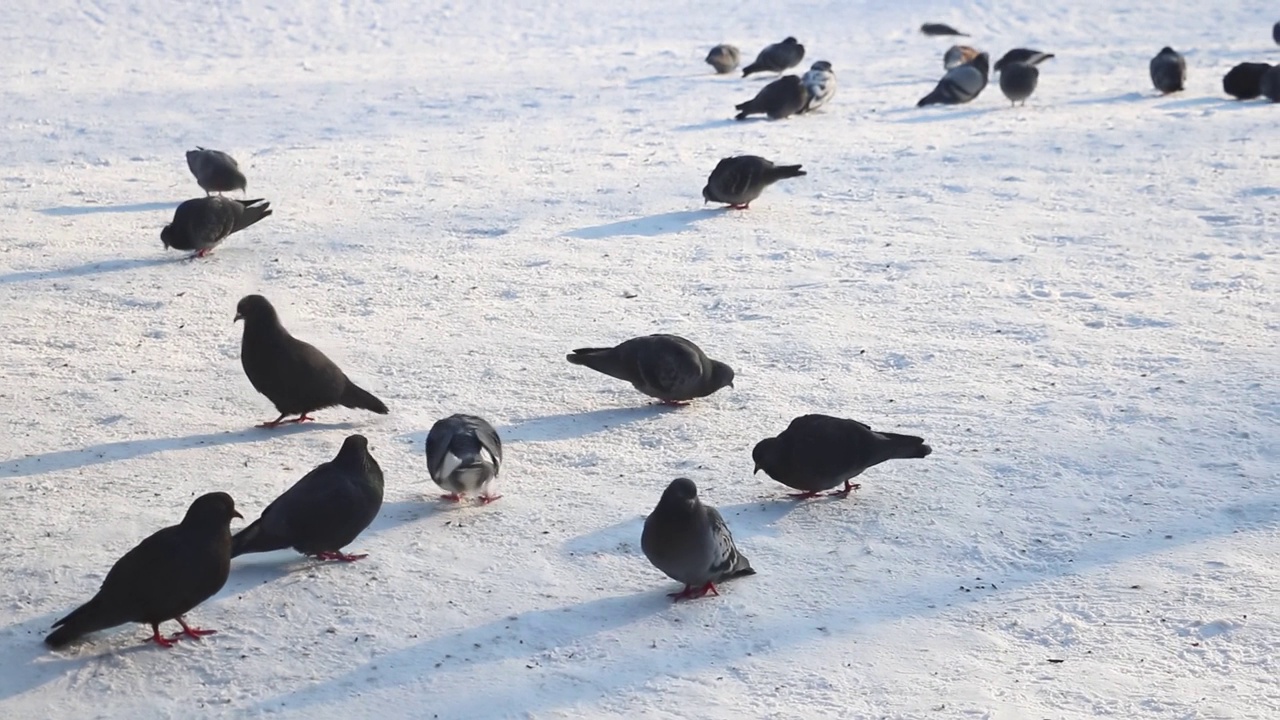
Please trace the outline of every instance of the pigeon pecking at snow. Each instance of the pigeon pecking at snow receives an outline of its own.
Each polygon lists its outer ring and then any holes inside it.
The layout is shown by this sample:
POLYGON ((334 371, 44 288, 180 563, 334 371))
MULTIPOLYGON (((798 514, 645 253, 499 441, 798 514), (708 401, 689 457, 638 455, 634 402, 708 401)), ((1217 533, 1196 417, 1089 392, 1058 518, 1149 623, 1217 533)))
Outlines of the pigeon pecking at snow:
POLYGON ((800 164, 779 166, 761 157, 750 155, 723 158, 712 171, 702 191, 704 202, 718 202, 727 204, 733 209, 747 209, 750 203, 759 197, 766 188, 779 180, 807 175, 800 164))
POLYGON ((798 42, 795 37, 787 37, 782 42, 769 45, 759 53, 755 61, 743 69, 743 77, 760 72, 775 72, 780 73, 799 64, 803 59, 805 52, 804 46, 798 42))
POLYGON ((188 151, 186 155, 187 163, 199 186, 210 194, 214 192, 230 192, 236 190, 246 190, 247 181, 234 158, 222 151, 208 149, 197 146, 196 150, 188 151))
POLYGON ((1272 102, 1280 102, 1280 65, 1274 66, 1263 75, 1260 81, 1260 93, 1272 102))
POLYGON ((235 510, 233 499, 227 493, 215 492, 198 497, 189 507, 181 523, 161 529, 145 539, 119 559, 108 572, 97 594, 86 603, 53 624, 55 630, 44 641, 53 648, 62 647, 89 633, 131 622, 149 624, 152 629, 151 641, 166 648, 182 637, 197 638, 217 632, 188 626, 183 616, 219 591, 229 576, 231 537, 229 526, 231 519, 243 517, 235 510), (159 624, 175 619, 183 630, 167 639, 159 633, 159 624))
POLYGON ((711 49, 707 56, 705 61, 713 67, 718 74, 725 74, 731 72, 738 67, 740 60, 740 52, 738 48, 732 45, 720 44, 711 49))
POLYGON ((676 600, 702 597, 709 593, 719 595, 715 584, 736 577, 755 574, 747 558, 738 551, 731 534, 719 511, 700 502, 696 484, 688 478, 677 478, 669 484, 653 511, 645 520, 640 544, 645 555, 658 570, 685 586, 683 590, 669 595, 676 600))
POLYGON ((989 57, 987 53, 980 53, 972 60, 948 70, 933 91, 918 101, 917 108, 935 104, 964 104, 976 98, 987 85, 989 72, 989 57))
POLYGON ((1186 62, 1182 55, 1170 47, 1165 46, 1150 62, 1149 67, 1151 79, 1154 87, 1162 93, 1167 94, 1183 90, 1186 77, 1186 62))
POLYGON ((196 251, 193 257, 203 257, 230 235, 246 228, 272 214, 269 203, 262 199, 238 200, 217 196, 186 200, 176 208, 173 219, 161 232, 162 244, 167 248, 196 251))
POLYGON ((666 334, 657 334, 630 339, 614 347, 581 348, 573 350, 566 358, 572 364, 584 366, 608 376, 629 382, 639 391, 666 404, 677 405, 702 397, 708 396, 724 387, 733 387, 734 370, 725 363, 710 359, 696 344, 682 337, 666 334))
POLYGON ((779 436, 760 441, 753 449, 754 472, 765 471, 772 479, 802 492, 791 495, 800 498, 809 498, 844 483, 844 488, 831 494, 845 496, 860 486, 849 481, 871 467, 892 459, 925 458, 933 452, 921 437, 874 431, 866 425, 857 421, 818 414, 810 414, 795 418, 779 436))
POLYGON ((368 451, 368 441, 363 435, 349 435, 334 459, 315 467, 269 505, 256 520, 232 538, 231 556, 292 548, 300 553, 323 560, 354 561, 368 556, 345 554, 341 550, 356 539, 375 519, 382 505, 384 492, 384 477, 380 466, 368 451))
POLYGON ((1223 82, 1224 92, 1241 100, 1246 100, 1256 98, 1261 94, 1261 78, 1272 68, 1268 63, 1245 62, 1235 66, 1224 75, 1223 82))
POLYGON ((355 409, 364 409, 380 414, 388 414, 388 409, 384 403, 352 382, 337 365, 312 345, 295 338, 281 325, 276 310, 266 298, 260 295, 249 295, 239 300, 235 321, 244 321, 241 351, 242 366, 253 387, 270 400, 281 414, 278 418, 258 426, 270 428, 279 426, 289 414, 300 416, 287 422, 295 423, 312 420, 308 413, 339 405, 355 409))
POLYGON ((502 442, 497 432, 489 422, 476 415, 456 414, 437 421, 428 433, 425 444, 426 460, 430 476, 435 483, 447 492, 442 499, 459 502, 465 495, 477 495, 486 504, 503 497, 489 493, 490 484, 498 476, 502 461, 502 442))
POLYGON ((834 97, 837 87, 836 76, 830 62, 824 61, 819 61, 814 63, 801 79, 807 93, 807 99, 805 105, 800 112, 807 113, 819 109, 834 97))
POLYGON ((803 111, 808 101, 808 93, 804 84, 798 76, 787 75, 769 83, 752 99, 734 107, 740 112, 735 116, 735 120, 743 120, 753 114, 765 114, 771 119, 782 119, 803 111))

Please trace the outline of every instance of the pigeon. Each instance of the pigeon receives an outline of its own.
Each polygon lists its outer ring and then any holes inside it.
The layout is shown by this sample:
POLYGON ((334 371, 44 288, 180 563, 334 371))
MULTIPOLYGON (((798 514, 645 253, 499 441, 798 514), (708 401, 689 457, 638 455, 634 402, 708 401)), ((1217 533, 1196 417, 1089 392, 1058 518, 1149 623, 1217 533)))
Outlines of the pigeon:
POLYGON ((943 57, 944 69, 949 70, 960 65, 972 61, 980 52, 973 47, 960 45, 954 45, 945 52, 943 57))
POLYGON ((216 192, 245 191, 247 182, 237 163, 230 155, 218 150, 212 150, 197 146, 196 150, 188 151, 186 155, 187 163, 199 186, 209 194, 216 192))
POLYGON ((489 422, 477 416, 462 414, 456 414, 435 422, 428 434, 425 447, 428 470, 433 481, 448 493, 442 498, 457 502, 466 494, 476 494, 487 504, 503 496, 489 494, 488 487, 499 473, 502 460, 502 444, 499 435, 489 422))
POLYGON ((763 470, 773 479, 787 486, 802 491, 791 495, 798 498, 809 498, 844 483, 844 489, 835 491, 831 495, 846 496, 860 485, 848 482, 871 467, 892 459, 925 458, 933 452, 921 437, 874 431, 862 422, 817 414, 796 417, 778 437, 764 439, 755 445, 752 452, 756 472, 763 470))
POLYGON ((150 641, 167 648, 182 637, 199 638, 217 631, 190 627, 182 616, 220 591, 229 575, 231 539, 229 524, 232 518, 243 517, 236 511, 233 499, 227 493, 215 492, 200 496, 189 507, 181 523, 164 528, 149 536, 119 559, 107 574, 97 594, 89 601, 53 624, 54 631, 44 641, 53 648, 62 647, 89 633, 132 622, 149 624, 153 632, 150 641), (160 634, 159 624, 176 619, 183 631, 167 638, 160 634))
POLYGON ((367 410, 380 414, 388 414, 388 409, 384 403, 352 382, 337 365, 312 345, 295 338, 281 325, 275 307, 262 295, 249 295, 239 300, 235 321, 245 320, 241 352, 242 366, 253 387, 270 400, 281 414, 277 419, 258 426, 268 428, 278 427, 289 414, 300 416, 287 422, 296 423, 312 420, 308 413, 339 405, 350 408, 367 410))
POLYGON ((715 508, 704 505, 698 497, 696 484, 688 478, 677 478, 669 484, 655 508, 645 520, 641 538, 641 548, 651 563, 666 575, 685 585, 683 590, 668 595, 675 600, 703 597, 709 593, 719 596, 715 583, 741 576, 756 574, 747 558, 740 553, 724 520, 715 508))
POLYGON ((584 366, 609 376, 629 382, 640 392, 658 399, 664 404, 679 405, 696 398, 708 396, 726 386, 732 388, 735 374, 732 368, 725 363, 711 359, 694 343, 684 338, 667 334, 657 334, 630 339, 612 348, 581 348, 573 350, 566 358, 572 364, 584 366))
POLYGON ((740 111, 734 119, 744 120, 751 114, 767 114, 770 119, 782 119, 802 111, 808 102, 808 93, 800 77, 793 75, 785 75, 763 87, 752 100, 736 105, 735 109, 740 111))
POLYGON ((972 101, 987 86, 989 70, 989 56, 986 52, 978 54, 973 60, 948 70, 932 92, 925 96, 917 104, 917 108, 934 104, 962 104, 972 101))
POLYGON ((766 159, 751 155, 722 158, 710 174, 702 192, 705 202, 718 202, 727 204, 733 209, 747 209, 750 203, 760 196, 764 189, 782 179, 807 175, 800 164, 778 166, 766 159))
POLYGON ((706 62, 712 66, 718 74, 725 74, 731 72, 738 67, 740 60, 740 52, 738 48, 732 45, 720 44, 711 49, 706 58, 706 62))
POLYGON ((1273 67, 1264 74, 1260 82, 1260 93, 1272 102, 1280 102, 1280 64, 1273 67))
POLYGON ((384 492, 384 477, 380 466, 368 451, 368 441, 362 434, 349 435, 334 459, 319 465, 305 475, 269 505, 257 520, 232 537, 230 557, 291 548, 302 554, 325 560, 355 561, 368 556, 345 554, 340 550, 356 539, 375 519, 382 505, 384 492))
POLYGON ((794 37, 787 37, 780 43, 770 45, 760 52, 754 62, 743 69, 743 78, 758 72, 775 72, 780 73, 799 64, 804 57, 805 49, 794 37))
POLYGON ((946 24, 940 23, 926 23, 921 26, 920 30, 922 34, 930 36, 959 36, 968 37, 968 33, 963 33, 946 24))
POLYGON ((1182 55, 1169 47, 1164 47, 1150 62, 1149 66, 1152 83, 1156 89, 1165 94, 1181 91, 1184 87, 1186 76, 1186 62, 1182 55))
POLYGON ((824 61, 819 61, 814 63, 804 75, 802 81, 807 92, 807 102, 800 112, 806 113, 820 108, 833 98, 837 88, 837 80, 831 63, 824 61))
POLYGON ((1035 65, 1023 62, 1013 62, 1005 65, 1001 71, 999 82, 1000 88, 1004 95, 1011 101, 1011 105, 1020 102, 1024 105, 1026 100, 1034 91, 1038 83, 1039 70, 1035 65))
POLYGON ((1272 35, 1274 42, 1278 45, 1280 45, 1280 22, 1277 22, 1273 27, 1272 35))
POLYGON ((1048 59, 1054 58, 1055 55, 1036 50, 1022 48, 1018 48, 1009 51, 1003 56, 992 66, 992 70, 999 72, 1007 65, 1013 63, 1025 63, 1033 66, 1038 65, 1048 59))
POLYGON ((176 208, 173 219, 161 232, 162 245, 167 248, 196 251, 192 258, 203 257, 230 235, 246 228, 271 215, 270 204, 263 199, 237 200, 217 195, 184 201, 176 208))
POLYGON ((1261 78, 1272 67, 1266 63, 1245 62, 1237 65, 1230 70, 1223 78, 1224 92, 1241 100, 1246 100, 1258 97, 1261 93, 1261 78))

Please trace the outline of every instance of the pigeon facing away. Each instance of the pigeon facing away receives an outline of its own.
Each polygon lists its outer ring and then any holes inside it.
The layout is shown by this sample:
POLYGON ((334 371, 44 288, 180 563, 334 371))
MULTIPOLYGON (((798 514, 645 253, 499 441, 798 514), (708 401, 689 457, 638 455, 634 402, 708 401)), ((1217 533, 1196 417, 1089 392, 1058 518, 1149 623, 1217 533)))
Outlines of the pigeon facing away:
POLYGON ((1169 47, 1164 47, 1150 62, 1149 66, 1152 83, 1156 89, 1165 94, 1181 91, 1184 87, 1186 76, 1186 62, 1182 55, 1169 47))
POLYGON ((54 630, 44 641, 53 648, 62 647, 89 633, 132 622, 149 624, 153 631, 150 641, 167 648, 183 636, 197 638, 217 632, 188 626, 183 616, 219 591, 228 579, 231 547, 230 519, 240 517, 229 494, 215 491, 197 498, 190 506, 180 524, 164 528, 149 536, 119 559, 107 574, 98 592, 92 599, 55 623, 54 630), (159 624, 176 619, 183 631, 167 638, 160 634, 159 624))
POLYGON ((1260 82, 1260 93, 1272 102, 1280 102, 1280 64, 1273 67, 1264 74, 1260 82))
POLYGON ((705 202, 727 203, 732 209, 747 209, 750 203, 759 197, 768 186, 782 179, 804 176, 806 172, 801 169, 802 165, 788 165, 778 166, 766 159, 751 154, 721 159, 710 174, 702 192, 705 202))
POLYGON ((1005 65, 1000 74, 999 85, 1004 95, 1011 101, 1011 105, 1020 102, 1024 105, 1026 100, 1034 91, 1038 83, 1039 69, 1034 65, 1023 62, 1013 62, 1005 65))
POLYGON ((502 444, 499 435, 489 422, 477 416, 462 414, 456 414, 435 422, 427 437, 425 447, 428 470, 433 481, 448 493, 442 497, 455 502, 470 494, 479 495, 483 503, 489 503, 503 496, 489 494, 489 486, 499 473, 502 460, 502 444))
POLYGON ((276 428, 288 415, 300 415, 289 422, 296 423, 311 420, 309 413, 338 405, 355 409, 363 409, 386 415, 388 410, 384 403, 352 382, 337 365, 312 345, 295 338, 282 326, 273 305, 262 295, 249 295, 239 300, 235 321, 244 320, 241 354, 242 366, 253 387, 270 400, 281 414, 276 420, 264 423, 258 427, 276 428))
POLYGON ((1273 27, 1272 35, 1274 42, 1278 45, 1280 45, 1280 22, 1277 22, 1273 27))
POLYGON ((989 55, 984 52, 977 55, 972 61, 958 66, 946 72, 933 91, 924 97, 917 104, 917 108, 934 104, 962 104, 972 101, 987 86, 989 71, 989 55))
POLYGON ((960 45, 954 45, 944 53, 943 60, 945 70, 949 70, 962 64, 972 61, 980 52, 973 47, 960 45))
POLYGON ((161 232, 162 243, 167 248, 196 251, 192 257, 203 257, 230 235, 246 228, 272 214, 269 203, 262 199, 239 200, 216 196, 186 200, 176 208, 173 219, 161 232))
POLYGON ((641 539, 642 550, 652 564, 668 576, 686 586, 682 591, 669 594, 676 600, 702 597, 710 593, 719 596, 715 584, 736 577, 755 574, 746 557, 738 551, 731 534, 721 515, 715 508, 703 505, 698 497, 696 483, 686 478, 678 478, 670 483, 655 508, 645 521, 641 539))
POLYGON ((1272 67, 1266 63, 1245 62, 1234 66, 1224 77, 1223 82, 1224 92, 1241 100, 1246 100, 1258 97, 1261 93, 1261 79, 1272 67))
POLYGON ((808 102, 808 94, 805 86, 799 77, 794 75, 786 75, 767 84, 752 100, 736 105, 735 109, 741 111, 735 116, 735 120, 744 120, 751 114, 765 114, 772 119, 782 119, 802 111, 808 102))
POLYGON ((1034 66, 1054 57, 1055 55, 1036 50, 1022 48, 1018 48, 1009 51, 999 60, 995 64, 992 69, 997 72, 1002 71, 1005 66, 1012 63, 1023 63, 1034 66))
POLYGON ((229 155, 222 151, 212 150, 197 146, 196 150, 188 151, 186 155, 187 163, 199 186, 209 194, 216 192, 230 192, 236 190, 246 190, 247 180, 240 170, 237 162, 229 155))
POLYGON ((874 431, 862 422, 817 414, 810 414, 795 418, 784 431, 774 438, 768 438, 757 443, 752 452, 756 472, 763 470, 773 479, 787 486, 802 491, 791 496, 801 498, 809 498, 844 483, 844 488, 831 494, 844 497, 860 486, 849 481, 871 467, 892 459, 924 458, 931 454, 931 449, 921 437, 874 431))
POLYGON ((725 74, 731 72, 738 67, 740 60, 740 52, 738 48, 732 45, 720 44, 711 49, 706 58, 706 62, 712 66, 718 74, 725 74))
POLYGON ((384 490, 384 477, 379 465, 369 453, 367 439, 358 433, 347 437, 335 458, 314 468, 270 504, 256 520, 232 538, 231 556, 292 548, 298 552, 322 560, 354 561, 368 556, 344 554, 341 550, 356 539, 375 519, 382 505, 384 490))
POLYGON ((804 57, 805 49, 794 37, 787 37, 780 43, 770 45, 760 52, 754 62, 743 69, 743 78, 758 72, 776 72, 780 73, 799 64, 804 57))
POLYGON ((968 37, 968 33, 963 33, 946 24, 940 23, 926 23, 921 26, 920 30, 922 34, 930 36, 959 36, 968 37))
POLYGON ((819 61, 814 63, 801 79, 807 93, 807 102, 800 112, 806 113, 820 108, 833 98, 837 88, 837 80, 831 63, 824 61, 819 61))
POLYGON ((694 343, 684 338, 666 334, 657 334, 630 339, 612 348, 579 348, 566 357, 570 363, 584 366, 609 376, 629 382, 639 391, 666 404, 681 404, 696 398, 708 396, 724 387, 733 387, 734 370, 725 363, 711 359, 694 343))

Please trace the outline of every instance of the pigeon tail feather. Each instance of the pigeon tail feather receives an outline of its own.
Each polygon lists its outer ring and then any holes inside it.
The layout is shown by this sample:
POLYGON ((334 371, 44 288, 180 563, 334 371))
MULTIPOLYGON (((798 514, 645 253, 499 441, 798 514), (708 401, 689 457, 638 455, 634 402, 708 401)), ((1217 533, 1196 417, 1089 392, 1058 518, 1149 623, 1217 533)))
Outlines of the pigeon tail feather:
POLYGON ((923 438, 915 436, 893 433, 881 432, 880 434, 889 440, 890 459, 917 459, 927 457, 932 451, 931 447, 925 443, 923 438))
POLYGON ((339 402, 345 407, 368 410, 380 414, 388 414, 389 410, 385 404, 373 395, 348 380, 339 402))
POLYGON ((807 175, 807 172, 801 169, 803 165, 790 165, 776 166, 768 171, 766 176, 766 180, 773 181, 789 178, 803 176, 807 175))

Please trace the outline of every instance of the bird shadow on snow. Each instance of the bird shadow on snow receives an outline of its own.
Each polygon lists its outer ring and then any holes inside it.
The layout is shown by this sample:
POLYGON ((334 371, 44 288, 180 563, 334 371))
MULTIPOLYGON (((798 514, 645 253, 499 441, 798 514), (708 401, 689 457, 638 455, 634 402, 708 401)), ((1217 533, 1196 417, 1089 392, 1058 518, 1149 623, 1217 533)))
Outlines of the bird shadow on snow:
POLYGON ((617 408, 606 408, 584 412, 558 414, 514 420, 509 424, 497 429, 504 442, 542 442, 581 438, 591 434, 672 412, 678 412, 680 408, 655 404, 617 408))
POLYGON ((105 213, 120 213, 158 211, 176 208, 181 202, 158 202, 112 205, 61 206, 41 209, 37 211, 45 215, 63 217, 105 213))
POLYGON ((717 216, 724 212, 724 208, 705 208, 696 210, 671 212, 624 220, 606 224, 582 228, 568 232, 565 236, 583 239, 595 240, 623 236, 633 236, 650 237, 679 232, 689 228, 699 221, 717 216))
POLYGON ((674 130, 680 132, 686 132, 724 128, 737 124, 741 122, 731 118, 710 120, 699 123, 688 124, 675 127, 674 130))
POLYGON ((0 275, 0 284, 8 284, 41 280, 53 280, 138 269, 168 264, 176 264, 188 260, 188 256, 175 257, 133 258, 95 261, 72 267, 43 270, 33 270, 21 271, 0 275))
MULTIPOLYGON (((916 111, 910 116, 901 118, 893 121, 900 124, 912 124, 954 121, 974 117, 983 116, 1006 108, 1008 106, 1002 105, 998 108, 973 108, 961 110, 950 110, 946 107, 940 108, 931 107, 919 108, 904 108, 900 111, 904 113, 916 111)), ((885 115, 891 115, 898 111, 886 111, 885 115)))
POLYGON ((167 438, 148 438, 106 443, 79 449, 55 451, 0 463, 0 478, 23 477, 73 469, 134 458, 159 452, 232 444, 267 441, 275 438, 315 430, 350 429, 356 427, 352 422, 330 424, 326 423, 296 424, 272 429, 250 428, 237 431, 197 434, 167 438))
MULTIPOLYGON (((769 496, 756 501, 716 507, 729 526, 735 540, 740 543, 744 540, 761 535, 776 535, 776 523, 805 504, 791 498, 769 496)), ((637 553, 645 518, 643 514, 619 522, 567 540, 562 547, 569 556, 597 554, 610 555, 632 555, 637 553)))

